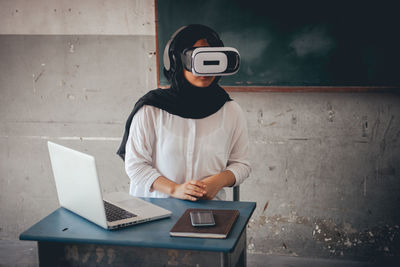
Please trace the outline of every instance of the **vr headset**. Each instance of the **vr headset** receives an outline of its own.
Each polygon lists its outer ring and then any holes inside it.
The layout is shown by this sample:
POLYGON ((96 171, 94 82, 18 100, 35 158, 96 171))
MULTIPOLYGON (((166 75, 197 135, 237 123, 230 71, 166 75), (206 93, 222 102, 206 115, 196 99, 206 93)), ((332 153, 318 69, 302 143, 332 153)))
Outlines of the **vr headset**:
POLYGON ((181 58, 183 66, 186 70, 192 72, 196 76, 222 76, 233 75, 238 71, 240 63, 240 57, 239 53, 235 48, 229 47, 193 47, 184 50, 181 54, 181 58))

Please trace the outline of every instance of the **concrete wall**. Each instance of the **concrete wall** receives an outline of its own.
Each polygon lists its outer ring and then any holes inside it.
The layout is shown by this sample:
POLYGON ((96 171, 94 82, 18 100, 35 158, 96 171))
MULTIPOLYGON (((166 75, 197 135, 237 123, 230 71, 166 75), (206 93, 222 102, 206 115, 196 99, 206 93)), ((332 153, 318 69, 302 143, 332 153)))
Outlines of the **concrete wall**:
MULTIPOLYGON (((58 207, 58 203, 46 145, 48 139, 94 155, 98 164, 100 178, 105 192, 119 190, 128 191, 129 181, 124 172, 122 162, 115 154, 121 138, 125 120, 137 98, 156 86, 156 71, 154 17, 154 2, 144 0, 89 1, 13 1, 1 0, 0 6, 0 239, 15 240, 22 231, 58 207)), ((248 227, 248 249, 250 253, 264 254, 361 259, 387 255, 399 255, 400 245, 400 197, 399 193, 400 185, 400 98, 399 94, 381 93, 231 93, 232 97, 242 106, 248 121, 250 137, 250 159, 253 169, 252 175, 241 187, 241 200, 257 201, 257 208, 248 227)))

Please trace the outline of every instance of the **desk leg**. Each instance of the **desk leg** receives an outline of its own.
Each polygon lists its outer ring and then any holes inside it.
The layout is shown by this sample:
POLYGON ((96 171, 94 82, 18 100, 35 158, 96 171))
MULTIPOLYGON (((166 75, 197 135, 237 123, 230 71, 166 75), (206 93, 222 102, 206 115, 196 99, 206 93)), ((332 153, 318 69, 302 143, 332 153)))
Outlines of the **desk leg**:
POLYGON ((221 266, 229 266, 242 267, 246 266, 247 258, 247 244, 246 229, 244 229, 244 230, 239 238, 239 239, 235 248, 234 248, 233 252, 229 253, 221 253, 221 266))
POLYGON ((154 248, 148 248, 106 245, 98 244, 72 244, 52 242, 38 242, 39 266, 122 266, 201 266, 246 266, 246 230, 244 230, 239 238, 237 245, 231 253, 224 253, 204 251, 182 250, 154 248))

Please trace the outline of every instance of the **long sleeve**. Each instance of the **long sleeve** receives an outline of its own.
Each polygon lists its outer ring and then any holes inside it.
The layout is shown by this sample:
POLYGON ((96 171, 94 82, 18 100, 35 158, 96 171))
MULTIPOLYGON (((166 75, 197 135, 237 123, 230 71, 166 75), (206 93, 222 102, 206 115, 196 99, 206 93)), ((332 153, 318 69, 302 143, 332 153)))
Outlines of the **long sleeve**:
POLYGON ((232 146, 228 161, 226 170, 230 170, 235 176, 236 181, 234 186, 240 185, 245 179, 249 177, 251 170, 250 164, 248 160, 248 152, 249 148, 248 133, 246 121, 243 113, 239 105, 235 104, 235 113, 230 115, 236 115, 235 127, 233 132, 232 141, 232 146))
POLYGON ((130 179, 133 186, 144 188, 143 196, 149 191, 154 181, 161 175, 157 169, 153 165, 153 148, 156 141, 154 119, 154 109, 150 109, 146 106, 144 106, 136 113, 132 121, 128 140, 126 145, 125 168, 126 172, 130 179))

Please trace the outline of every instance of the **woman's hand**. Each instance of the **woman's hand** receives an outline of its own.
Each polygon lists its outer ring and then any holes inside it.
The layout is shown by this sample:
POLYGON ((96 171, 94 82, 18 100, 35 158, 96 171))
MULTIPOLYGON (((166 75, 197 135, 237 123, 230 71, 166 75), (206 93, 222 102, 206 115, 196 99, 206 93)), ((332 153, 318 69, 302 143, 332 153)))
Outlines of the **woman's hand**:
POLYGON ((223 187, 233 186, 235 183, 235 178, 234 174, 230 171, 224 171, 220 173, 215 175, 210 176, 202 180, 201 180, 206 186, 205 188, 206 192, 204 196, 202 197, 203 199, 212 200, 223 187))
POLYGON ((210 176, 202 180, 206 185, 206 192, 202 198, 203 199, 212 200, 223 187, 223 186, 220 185, 217 179, 213 179, 214 176, 210 176))
POLYGON ((206 185, 205 183, 201 181, 192 180, 186 182, 182 184, 175 184, 172 189, 171 192, 171 196, 175 197, 176 198, 194 201, 196 201, 200 198, 204 197, 204 195, 206 192, 206 185))

